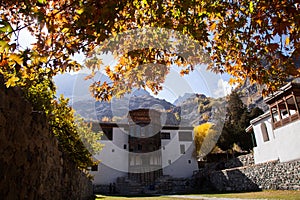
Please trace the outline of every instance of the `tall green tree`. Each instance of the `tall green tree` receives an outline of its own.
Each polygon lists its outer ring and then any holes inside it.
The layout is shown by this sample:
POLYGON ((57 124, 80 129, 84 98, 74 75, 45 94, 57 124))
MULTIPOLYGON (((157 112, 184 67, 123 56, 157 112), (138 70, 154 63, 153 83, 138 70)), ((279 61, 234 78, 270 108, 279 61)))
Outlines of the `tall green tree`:
POLYGON ((227 110, 226 118, 222 132, 218 142, 218 146, 225 150, 233 148, 234 143, 239 145, 242 149, 248 151, 252 149, 253 147, 251 136, 248 132, 247 134, 245 130, 250 124, 250 120, 262 114, 264 112, 258 108, 254 108, 249 111, 240 98, 237 92, 233 91, 228 97, 227 110))

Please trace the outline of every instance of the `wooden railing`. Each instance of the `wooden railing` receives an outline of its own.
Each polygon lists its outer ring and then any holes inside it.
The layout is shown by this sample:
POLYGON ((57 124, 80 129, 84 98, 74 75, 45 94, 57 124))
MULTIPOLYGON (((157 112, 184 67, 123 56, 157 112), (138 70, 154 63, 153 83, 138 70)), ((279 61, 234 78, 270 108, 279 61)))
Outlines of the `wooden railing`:
POLYGON ((275 129, 285 125, 292 122, 300 119, 300 117, 298 113, 296 113, 279 121, 274 122, 273 124, 273 128, 275 129))

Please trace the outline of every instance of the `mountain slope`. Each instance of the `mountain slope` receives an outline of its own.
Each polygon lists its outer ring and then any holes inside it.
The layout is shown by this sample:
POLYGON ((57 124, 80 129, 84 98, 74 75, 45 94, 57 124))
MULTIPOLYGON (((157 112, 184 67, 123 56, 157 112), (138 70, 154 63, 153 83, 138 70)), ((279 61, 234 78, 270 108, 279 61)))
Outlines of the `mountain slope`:
POLYGON ((265 113, 268 109, 268 105, 265 104, 263 100, 262 93, 262 91, 263 87, 256 84, 250 84, 249 80, 246 80, 243 85, 242 85, 234 90, 240 95, 241 99, 246 106, 250 109, 257 107, 258 107, 264 111, 265 113))
MULTIPOLYGON (((156 110, 164 111, 167 115, 167 121, 164 123, 171 125, 179 125, 177 124, 194 126, 204 122, 210 119, 212 115, 212 110, 216 104, 221 104, 225 106, 224 98, 215 99, 201 94, 186 93, 178 98, 173 104, 165 100, 156 98, 150 95, 150 93, 145 90, 137 89, 121 98, 120 99, 114 98, 109 102, 97 102, 89 95, 89 86, 92 81, 85 81, 84 78, 87 74, 81 74, 73 75, 65 74, 56 78, 56 82, 58 89, 57 94, 62 93, 67 97, 71 98, 72 106, 76 111, 76 113, 87 119, 97 120, 102 121, 127 122, 127 116, 129 111, 141 108, 158 109, 156 110)), ((257 106, 266 110, 267 108, 262 99, 261 94, 261 90, 255 85, 250 85, 247 81, 245 84, 236 89, 241 96, 242 101, 250 108, 256 107, 257 106)), ((98 74, 102 81, 109 81, 108 77, 102 74, 98 74)))
MULTIPOLYGON (((89 87, 93 80, 85 80, 85 77, 89 74, 77 74, 73 75, 65 73, 67 74, 57 75, 54 79, 57 86, 57 97, 61 94, 70 99, 71 106, 75 109, 76 113, 80 115, 86 119, 97 120, 122 121, 126 122, 128 111, 133 110, 141 108, 149 108, 161 110, 166 112, 168 116, 167 119, 166 124, 178 124, 179 122, 175 116, 176 110, 174 105, 170 103, 165 100, 156 98, 150 95, 150 93, 145 90, 141 89, 135 89, 131 94, 127 94, 122 98, 118 99, 114 97, 111 102, 99 102, 92 98, 89 92, 89 87)), ((105 81, 109 82, 109 78, 103 74, 99 73, 95 76, 95 80, 105 81)))

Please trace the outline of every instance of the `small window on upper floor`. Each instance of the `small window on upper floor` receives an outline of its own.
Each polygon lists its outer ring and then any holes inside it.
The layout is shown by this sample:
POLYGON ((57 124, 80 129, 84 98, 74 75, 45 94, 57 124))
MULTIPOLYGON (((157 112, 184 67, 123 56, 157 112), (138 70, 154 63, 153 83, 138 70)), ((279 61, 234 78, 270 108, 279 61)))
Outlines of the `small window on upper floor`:
POLYGON ((185 146, 186 145, 182 144, 180 146, 180 152, 181 154, 185 154, 185 146))
POLYGON ((255 135, 252 131, 251 136, 253 147, 257 147, 257 144, 256 140, 255 135))
POLYGON ((177 134, 179 134, 179 141, 193 141, 192 132, 190 131, 181 131, 177 134))
POLYGON ((286 99, 287 105, 291 116, 292 115, 297 114, 296 102, 295 102, 293 97, 290 97, 286 99))
POLYGON ((272 118, 272 119, 274 123, 280 120, 279 119, 277 108, 278 107, 274 106, 271 108, 272 118))
POLYGON ((265 142, 269 141, 269 137, 267 128, 265 123, 264 121, 261 125, 261 128, 263 140, 265 142))
POLYGON ((170 132, 161 132, 161 139, 170 139, 170 132))
MULTIPOLYGON (((296 95, 295 99, 296 97, 296 103, 298 106, 298 110, 300 107, 300 95, 298 95, 300 94, 296 95)), ((300 111, 299 110, 299 112, 300 112, 300 111)))
POLYGON ((143 148, 141 144, 138 144, 137 149, 138 150, 142 150, 143 148))
POLYGON ((101 138, 101 140, 113 140, 113 128, 102 128, 103 133, 104 133, 101 138))
POLYGON ((98 165, 94 165, 91 167, 91 171, 98 171, 98 165))
POLYGON ((145 127, 141 127, 140 129, 141 133, 141 137, 145 137, 146 135, 146 131, 145 127))
POLYGON ((129 135, 133 137, 134 135, 135 137, 135 127, 131 125, 129 127, 129 135))

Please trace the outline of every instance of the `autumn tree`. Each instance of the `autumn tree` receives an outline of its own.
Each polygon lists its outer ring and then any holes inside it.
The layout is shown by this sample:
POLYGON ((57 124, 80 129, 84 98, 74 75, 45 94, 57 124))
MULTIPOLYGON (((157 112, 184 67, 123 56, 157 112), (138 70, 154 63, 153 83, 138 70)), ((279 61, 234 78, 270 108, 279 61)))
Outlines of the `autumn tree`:
MULTIPOLYGON (((28 74, 33 73, 42 67, 49 69, 45 74, 52 77, 55 73, 78 69, 82 66, 73 59, 74 53, 81 52, 89 57, 95 46, 108 38, 112 38, 119 43, 109 50, 104 48, 103 52, 112 52, 114 55, 120 53, 120 46, 131 46, 124 40, 119 42, 117 36, 125 31, 148 27, 158 27, 177 31, 197 42, 198 46, 189 43, 185 49, 191 51, 190 57, 201 55, 196 52, 207 52, 211 59, 208 68, 214 71, 231 74, 239 82, 248 77, 252 83, 266 84, 268 91, 274 90, 279 86, 290 76, 298 77, 299 73, 294 64, 294 59, 300 56, 299 28, 300 24, 299 2, 292 0, 258 1, 248 1, 242 0, 234 1, 208 0, 204 1, 196 0, 191 1, 149 0, 138 1, 112 0, 88 0, 84 1, 64 0, 29 0, 17 1, 5 0, 0 3, 1 11, 0 49, 2 53, 1 62, 2 73, 10 71, 11 75, 5 75, 8 86, 16 84, 20 78, 27 78, 28 74), (18 37, 21 29, 28 29, 36 39, 32 48, 23 50, 19 45, 18 37), (16 39, 12 40, 12 34, 16 39)), ((112 80, 113 84, 95 82, 92 89, 93 95, 100 99, 108 100, 113 94, 123 95, 122 90, 127 91, 132 87, 150 87, 155 93, 161 89, 160 85, 164 80, 164 74, 168 73, 170 64, 177 64, 183 67, 182 74, 187 73, 194 68, 195 64, 189 57, 184 58, 180 56, 182 44, 178 44, 175 49, 164 46, 157 48, 147 48, 135 49, 122 55, 118 60, 118 64, 115 68, 109 67, 105 70, 112 80), (161 64, 154 72, 160 69, 162 76, 149 78, 149 73, 138 68, 145 63, 152 63, 161 64), (113 87, 119 87, 118 91, 114 91, 113 87), (128 74, 133 73, 134 77, 128 74)), ((160 42, 156 37, 154 32, 152 39, 138 38, 139 42, 153 44, 160 42)), ((101 62, 97 61, 87 64, 90 68, 94 69, 100 66, 101 62)), ((208 63, 202 57, 198 62, 208 63)))
POLYGON ((194 135, 195 151, 194 153, 197 158, 202 159, 215 148, 218 139, 218 135, 217 132, 214 128, 214 124, 207 122, 205 123, 204 123, 195 127, 194 130, 194 135))
MULTIPOLYGON (((113 44, 108 48, 102 46, 101 52, 116 55, 117 65, 104 67, 112 83, 95 81, 91 88, 92 95, 100 100, 110 100, 112 95, 121 96, 134 87, 149 87, 154 93, 162 89, 161 85, 172 64, 176 64, 182 69, 181 74, 188 74, 197 64, 206 63, 210 70, 221 73, 229 73, 234 79, 230 82, 241 82, 248 77, 250 81, 266 85, 266 92, 273 91, 291 77, 299 77, 299 70, 295 67, 294 58, 300 57, 300 6, 298 1, 292 0, 256 1, 234 0, 193 0, 189 1, 177 0, 133 0, 129 1, 123 0, 5 0, 0 2, 1 17, 0 22, 0 72, 4 77, 7 87, 15 86, 28 87, 44 79, 51 79, 55 74, 78 70, 83 67, 74 59, 74 55, 80 52, 87 56, 86 66, 95 71, 101 67, 101 60, 96 56, 99 50, 95 47, 107 39, 113 44), (36 40, 29 48, 20 46, 19 37, 23 29, 28 30, 36 40), (127 41, 126 31, 135 31, 139 33, 129 41, 137 41, 141 44, 149 44, 140 48, 132 48, 136 43, 127 41), (190 53, 184 54, 185 50, 190 53), (184 41, 179 43, 175 41, 184 41)), ((44 102, 46 106, 53 100, 49 102, 44 102)), ((93 72, 89 78, 93 78, 93 72)))
POLYGON ((99 162, 93 159, 93 155, 100 152, 102 148, 102 144, 98 143, 101 137, 101 132, 94 132, 90 124, 86 122, 79 116, 74 115, 75 111, 68 105, 69 101, 62 96, 57 99, 55 97, 55 87, 50 79, 39 77, 41 78, 36 77, 31 84, 27 84, 22 87, 25 95, 26 99, 30 101, 33 107, 33 110, 43 112, 47 119, 51 131, 57 138, 59 142, 59 146, 68 157, 74 162, 75 162, 80 169, 84 170, 99 162))

